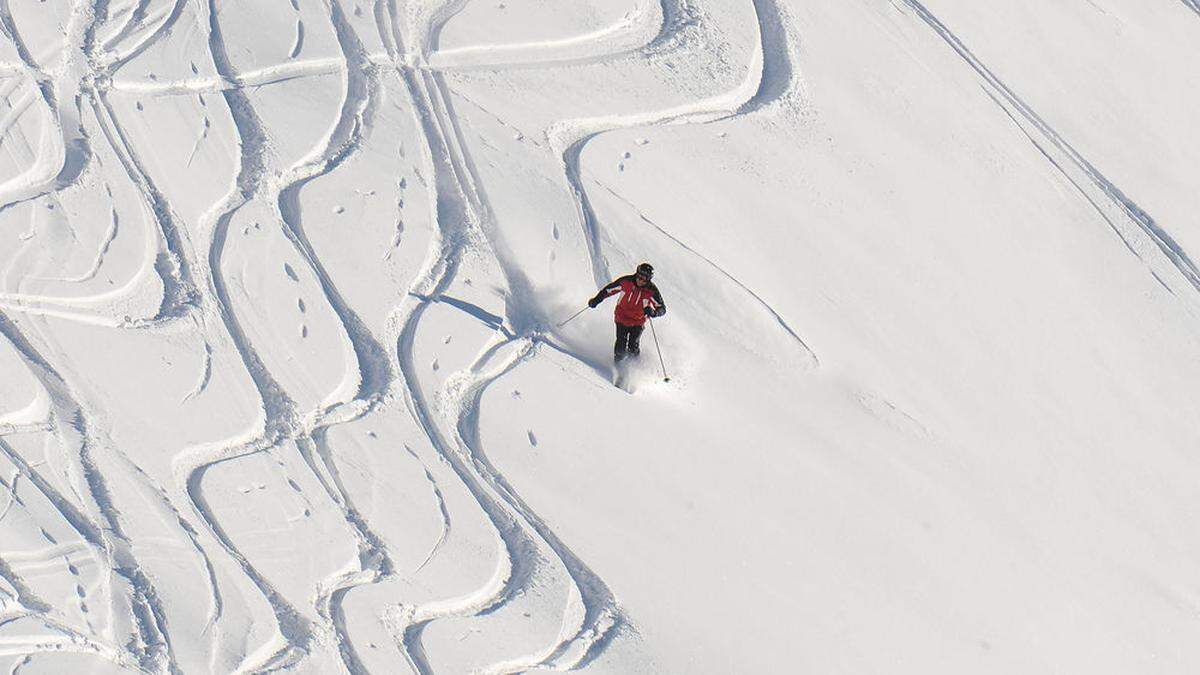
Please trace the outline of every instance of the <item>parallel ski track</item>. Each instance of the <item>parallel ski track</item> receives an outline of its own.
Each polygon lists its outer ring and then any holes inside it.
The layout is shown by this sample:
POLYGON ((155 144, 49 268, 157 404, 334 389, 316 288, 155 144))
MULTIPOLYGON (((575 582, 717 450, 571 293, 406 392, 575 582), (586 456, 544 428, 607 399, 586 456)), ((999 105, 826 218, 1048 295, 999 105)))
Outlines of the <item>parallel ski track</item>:
POLYGON ((434 178, 431 199, 436 206, 436 219, 439 234, 431 244, 424 268, 410 289, 408 305, 400 320, 401 328, 395 354, 405 389, 404 396, 413 418, 492 523, 499 545, 500 565, 488 585, 465 597, 411 610, 399 636, 402 650, 413 669, 420 674, 433 672, 421 641, 423 630, 433 620, 454 616, 472 616, 489 610, 506 600, 505 591, 517 580, 528 578, 526 551, 535 549, 533 542, 469 466, 450 434, 444 431, 426 393, 422 390, 414 359, 415 336, 424 312, 452 282, 468 244, 469 230, 477 221, 455 167, 444 131, 435 113, 428 80, 423 74, 408 66, 403 59, 405 39, 395 8, 392 4, 386 16, 388 25, 380 28, 396 69, 407 89, 426 139, 425 147, 434 178))
MULTIPOLYGON (((496 250, 504 248, 491 224, 490 213, 469 163, 441 75, 424 68, 412 68, 399 56, 405 53, 402 27, 392 4, 386 14, 389 26, 380 30, 394 63, 409 92, 426 138, 435 180, 433 185, 440 236, 433 242, 425 271, 409 291, 414 301, 403 323, 397 353, 411 414, 491 520, 505 551, 501 568, 488 586, 452 604, 411 610, 400 640, 410 664, 420 673, 433 671, 420 639, 424 629, 432 620, 449 616, 470 616, 500 608, 529 582, 536 569, 532 553, 543 545, 555 548, 543 535, 548 529, 534 525, 509 494, 497 494, 497 475, 485 466, 465 459, 474 455, 466 439, 479 401, 464 397, 466 392, 450 393, 448 407, 459 411, 458 421, 445 431, 420 384, 413 362, 413 344, 421 315, 451 283, 475 229, 483 233, 512 289, 526 283, 520 273, 496 250)), ((487 377, 478 374, 494 355, 516 342, 519 354, 528 354, 535 339, 535 307, 509 317, 510 321, 526 328, 523 335, 509 332, 462 374, 482 387, 509 369, 503 368, 487 377)), ((415 33, 414 43, 426 45, 436 42, 437 23, 446 19, 462 4, 452 4, 431 12, 426 27, 415 33)), ((527 665, 545 664, 576 638, 591 631, 601 638, 604 631, 585 623, 570 640, 547 648, 527 665)), ((603 603, 589 603, 591 594, 587 586, 578 587, 586 605, 596 607, 603 603)), ((560 556, 560 561, 574 578, 578 570, 560 556)), ((427 47, 418 53, 423 61, 428 56, 427 47)))
MULTIPOLYGON (((64 117, 78 119, 78 113, 72 114, 60 108, 59 101, 63 98, 55 86, 54 80, 39 67, 17 28, 11 12, 9 0, 0 0, 0 32, 12 42, 21 61, 24 74, 32 79, 49 114, 53 128, 52 137, 61 142, 55 149, 55 162, 43 167, 33 166, 26 174, 45 169, 42 173, 30 176, 23 185, 11 190, 9 194, 0 195, 0 213, 17 204, 46 195, 71 183, 79 174, 72 175, 68 169, 73 163, 67 153, 75 153, 82 162, 89 154, 87 138, 78 129, 62 122, 64 117)), ((70 89, 79 85, 67 83, 63 88, 70 89)))
MULTIPOLYGON (((174 671, 174 660, 164 614, 153 585, 132 554, 131 543, 123 533, 120 517, 112 502, 105 479, 95 464, 94 454, 98 450, 112 450, 111 443, 97 437, 89 421, 93 414, 83 407, 58 371, 44 358, 40 352, 4 314, 0 312, 0 333, 19 355, 29 371, 50 396, 52 412, 51 425, 55 437, 65 454, 77 449, 77 462, 72 464, 75 490, 86 490, 86 494, 63 495, 55 489, 4 442, 4 454, 15 463, 87 544, 102 565, 128 584, 132 595, 129 601, 141 646, 132 651, 131 656, 142 668, 174 671)), ((110 582, 105 584, 105 592, 111 595, 117 592, 110 582)))
MULTIPOLYGON (((308 655, 315 629, 288 603, 223 534, 202 494, 201 481, 204 471, 219 462, 275 447, 289 439, 294 441, 304 461, 341 513, 358 542, 361 570, 322 581, 315 603, 325 629, 334 634, 343 664, 350 673, 364 672, 346 629, 341 603, 350 588, 389 575, 392 566, 385 546, 355 508, 349 493, 342 484, 325 433, 331 425, 350 422, 370 412, 383 400, 393 379, 386 352, 346 303, 314 251, 304 230, 298 195, 306 184, 335 170, 358 149, 368 131, 379 84, 375 69, 366 62, 364 50, 346 21, 340 2, 330 3, 330 20, 342 49, 347 91, 338 121, 315 159, 291 168, 277 181, 267 176, 269 139, 248 98, 237 86, 220 86, 241 138, 241 166, 235 188, 217 215, 206 270, 221 318, 258 390, 264 406, 264 427, 257 436, 192 459, 185 468, 188 498, 200 517, 256 585, 273 608, 284 643, 266 657, 239 667, 245 671, 294 666, 308 655), (250 201, 271 199, 288 238, 318 280, 325 298, 342 325, 356 355, 360 384, 353 398, 322 410, 302 413, 266 368, 235 318, 220 270, 220 255, 231 218, 250 201)), ((242 79, 228 61, 214 2, 209 4, 210 47, 219 76, 228 83, 242 79)))
POLYGON ((305 436, 299 443, 306 461, 339 509, 358 542, 361 571, 342 578, 327 580, 318 601, 318 611, 330 624, 335 633, 343 665, 352 673, 365 672, 345 625, 342 602, 347 592, 355 586, 376 582, 391 575, 393 566, 385 544, 356 509, 351 495, 340 479, 336 461, 326 439, 328 427, 358 419, 385 403, 392 393, 395 376, 387 351, 344 299, 305 234, 299 196, 305 185, 335 170, 357 151, 369 133, 380 86, 378 71, 367 59, 365 50, 347 21, 339 0, 330 3, 330 18, 345 60, 346 94, 339 118, 318 158, 295 168, 285 176, 275 204, 288 238, 304 259, 321 286, 324 297, 342 324, 356 357, 360 379, 358 389, 352 399, 319 412, 306 425, 305 436))
MULTIPOLYGON (((519 497, 497 469, 484 459, 479 431, 478 411, 483 390, 534 353, 533 348, 542 339, 541 329, 549 323, 536 305, 524 299, 534 297, 529 283, 516 262, 512 260, 467 150, 452 107, 447 87, 440 73, 427 73, 427 80, 441 103, 435 108, 444 133, 453 140, 455 170, 463 177, 460 183, 471 188, 467 193, 470 207, 507 282, 509 298, 506 309, 507 319, 515 334, 505 342, 514 342, 517 356, 508 363, 485 374, 483 370, 497 350, 479 359, 453 393, 454 406, 457 410, 457 442, 472 460, 476 471, 513 513, 547 545, 575 584, 584 605, 585 613, 582 623, 569 638, 541 653, 492 666, 499 672, 513 672, 542 665, 549 666, 566 652, 572 643, 582 640, 590 643, 582 651, 587 653, 591 643, 602 640, 609 629, 624 620, 614 596, 603 580, 586 566, 519 497)), ((516 584, 509 584, 504 601, 508 601, 517 590, 516 584)))
MULTIPOLYGON (((422 314, 452 284, 466 249, 482 245, 493 253, 514 298, 528 297, 528 282, 509 255, 465 146, 443 76, 427 65, 441 25, 466 3, 454 0, 421 17, 408 40, 418 48, 407 52, 395 0, 379 0, 373 9, 380 36, 418 114, 434 179, 432 194, 440 233, 407 299, 389 317, 385 344, 376 339, 344 299, 305 235, 298 195, 306 184, 335 170, 357 151, 369 129, 378 76, 337 0, 330 0, 330 19, 342 49, 348 94, 337 122, 318 158, 289 170, 279 182, 269 177, 269 139, 241 85, 248 77, 232 68, 222 39, 215 0, 207 1, 209 47, 221 81, 197 86, 222 93, 240 138, 240 163, 233 190, 209 212, 201 256, 139 158, 105 96, 114 72, 171 31, 186 3, 177 0, 155 25, 144 28, 150 2, 140 0, 115 34, 98 45, 97 28, 107 17, 107 4, 100 0, 73 23, 93 74, 81 80, 79 100, 89 100, 104 137, 143 196, 161 232, 163 264, 156 265, 166 291, 157 317, 130 327, 158 330, 188 316, 200 329, 222 328, 222 336, 206 335, 206 364, 214 344, 233 346, 263 402, 261 427, 227 445, 190 449, 176 458, 177 488, 170 496, 130 463, 126 468, 173 512, 207 568, 212 596, 210 623, 220 620, 222 601, 206 546, 172 504, 184 503, 210 536, 262 595, 275 615, 281 642, 250 657, 238 670, 253 671, 295 667, 306 657, 319 630, 334 634, 343 664, 350 673, 364 672, 345 625, 341 601, 354 586, 380 581, 394 573, 385 545, 358 512, 341 480, 326 435, 331 426, 356 420, 400 396, 434 447, 473 496, 494 527, 501 559, 492 582, 463 598, 412 609, 400 645, 416 672, 433 672, 420 638, 424 628, 437 619, 492 612, 508 603, 540 573, 540 551, 549 551, 574 582, 584 606, 583 622, 543 650, 489 667, 499 673, 538 667, 573 669, 589 664, 627 622, 611 591, 525 502, 487 457, 479 426, 479 410, 486 387, 536 354, 545 321, 536 305, 512 302, 503 334, 441 394, 448 410, 438 412, 416 374, 413 349, 422 314), (355 396, 324 410, 302 412, 266 367, 235 314, 220 266, 231 221, 238 211, 253 200, 271 200, 291 242, 309 266, 350 341, 361 377, 355 396), (359 541, 361 571, 325 580, 316 603, 325 626, 311 626, 234 545, 206 500, 201 482, 208 469, 223 461, 281 447, 291 440, 359 541)), ((121 537, 119 518, 90 456, 94 423, 85 421, 93 414, 71 399, 65 381, 36 353, 14 325, 0 314, 0 327, 57 402, 51 425, 70 418, 83 440, 81 469, 105 528, 59 501, 99 551, 111 548, 104 537, 121 537)), ((176 671, 164 616, 148 578, 135 569, 126 571, 144 647, 132 654, 141 669, 176 671)), ((764 36, 762 69, 756 91, 739 103, 633 121, 624 127, 722 119, 759 110, 790 91, 792 76, 771 77, 780 62, 764 36)), ((584 58, 586 63, 682 48, 677 35, 700 19, 686 1, 662 0, 663 27, 644 49, 584 58)), ((578 154, 587 140, 620 124, 585 135, 563 152, 567 175, 589 226, 599 232, 579 175, 578 154)), ((79 172, 46 177, 20 197, 21 202, 62 189, 77 180, 79 172)), ((27 70, 37 67, 18 38, 6 0, 0 0, 0 27, 14 39, 27 70)), ((64 147, 80 154, 75 167, 91 158, 90 137, 63 132, 64 147)), ((54 88, 38 77, 44 102, 60 120, 54 88)), ((594 235, 589 238, 597 279, 607 275, 594 235)), ((774 4, 757 0, 761 34, 770 19, 774 4)), ((444 522, 450 517, 434 481, 444 522)), ((569 57, 535 65, 573 63, 569 57)), ((438 553, 436 543, 422 566, 438 553)), ((206 386, 210 363, 198 388, 206 386)), ((112 649, 119 662, 126 651, 112 649)))
MULTIPOLYGON (((87 492, 69 497, 59 494, 27 464, 21 470, 72 525, 107 569, 129 587, 129 609, 139 634, 137 640, 121 647, 96 647, 88 650, 112 659, 116 665, 157 672, 178 672, 163 610, 152 581, 138 565, 132 551, 132 544, 122 532, 121 519, 109 493, 105 478, 96 465, 95 453, 106 452, 139 483, 160 499, 163 506, 174 512, 165 495, 97 430, 102 426, 99 413, 84 406, 60 373, 42 355, 16 324, 0 313, 0 330, 50 397, 52 411, 48 429, 54 434, 65 453, 78 447, 78 488, 87 492), (97 511, 93 517, 75 506, 77 502, 97 511)), ((18 199, 6 202, 3 208, 52 193, 76 183, 92 155, 91 140, 80 122, 83 100, 90 100, 103 128, 105 106, 100 86, 109 71, 98 66, 94 35, 106 16, 107 4, 100 2, 75 4, 68 28, 69 43, 81 47, 68 53, 62 76, 54 78, 41 74, 17 31, 7 2, 0 3, 0 28, 15 45, 26 69, 34 74, 44 101, 56 122, 65 153, 60 159, 57 173, 29 186, 18 199), (73 105, 73 110, 60 110, 56 93, 73 105)), ((186 284, 166 273, 162 280, 167 291, 160 315, 164 318, 186 303, 185 295, 175 295, 170 289, 186 284)), ((164 209, 155 213, 165 239, 178 243, 164 209)), ((134 47, 137 52, 163 35, 166 26, 179 15, 176 11, 158 30, 134 47)), ((105 131, 112 148, 129 170, 130 165, 108 127, 105 131)), ((196 539, 188 532, 190 541, 211 574, 211 565, 196 539)), ((72 634, 72 644, 95 645, 87 636, 72 634)), ((39 613, 39 618, 67 634, 70 629, 39 613)), ((23 461, 5 444, 10 460, 22 465, 23 461)), ((108 67, 114 69, 125 63, 121 58, 110 60, 108 67)), ((121 590, 106 582, 106 592, 112 594, 121 590)), ((42 648, 28 645, 28 651, 38 651, 42 648)))
MULTIPOLYGON (((33 79, 53 122, 55 137, 61 139, 62 152, 55 163, 54 173, 26 185, 0 205, 0 212, 13 206, 53 194, 77 183, 93 157, 92 140, 81 121, 85 106, 90 106, 108 143, 126 169, 132 181, 145 196, 161 235, 164 248, 154 267, 164 285, 164 296, 158 314, 151 319, 111 325, 128 328, 152 326, 187 315, 194 301, 194 286, 188 277, 188 271, 179 267, 182 236, 176 219, 134 155, 113 115, 105 95, 112 73, 163 36, 178 17, 182 7, 180 0, 158 28, 132 46, 125 55, 112 56, 98 51, 95 34, 105 18, 106 3, 98 2, 91 6, 81 3, 76 5, 68 32, 73 42, 81 45, 78 50, 68 52, 67 63, 59 73, 49 74, 41 71, 18 32, 7 0, 0 2, 0 31, 13 42, 27 74, 33 79), (69 108, 60 108, 60 100, 68 101, 69 108)), ((63 310, 44 310, 39 313, 89 320, 86 316, 63 310)), ((67 304, 85 302, 93 298, 73 298, 67 304)), ((38 309, 21 307, 37 313, 38 309)))
MULTIPOLYGON (((363 132, 364 112, 371 99, 351 92, 322 162, 303 168, 277 195, 278 210, 293 243, 309 263, 350 336, 364 377, 355 400, 367 405, 319 414, 312 420, 302 420, 293 402, 265 367, 236 317, 219 267, 231 219, 240 208, 263 193, 265 185, 267 138, 251 104, 236 86, 219 88, 232 114, 241 142, 241 164, 233 192, 214 208, 205 261, 197 263, 182 229, 177 226, 169 204, 142 166, 99 87, 92 88, 93 109, 109 143, 153 210, 178 274, 175 279, 163 279, 169 289, 158 319, 180 318, 193 310, 199 311, 200 325, 221 324, 259 392, 263 405, 263 427, 256 434, 233 445, 185 453, 176 461, 182 482, 180 495, 208 532, 258 588, 275 613, 283 644, 255 663, 243 663, 241 670, 270 669, 298 665, 312 638, 313 630, 236 548, 215 517, 200 487, 207 469, 222 461, 274 448, 290 438, 296 441, 312 470, 365 542, 363 557, 383 551, 382 545, 357 516, 326 449, 323 434, 328 425, 356 419, 385 394, 391 377, 383 351, 340 297, 304 235, 298 204, 298 191, 309 181, 336 168, 353 151, 363 132)), ((468 483, 504 535, 509 564, 522 560, 536 547, 461 461, 451 445, 436 432, 430 436, 468 483)), ((344 634, 339 601, 353 584, 372 580, 341 579, 328 584, 324 614, 338 633, 343 663, 352 672, 361 672, 361 664, 344 634)), ((357 87, 356 76, 370 73, 336 3, 331 16, 346 53, 349 88, 357 87)), ((210 50, 221 77, 228 82, 239 81, 226 56, 214 1, 208 4, 210 50)), ((125 53, 124 61, 134 57, 178 19, 182 3, 177 3, 169 16, 146 41, 125 53)), ((506 599, 497 588, 466 609, 468 614, 483 611, 506 599)), ((212 577, 211 562, 205 557, 213 590, 212 622, 221 614, 221 599, 212 577)), ((175 665, 153 666, 153 654, 140 657, 143 668, 175 670, 175 665)), ((440 209, 440 219, 466 222, 464 214, 440 209)), ((132 32, 130 26, 145 6, 140 4, 115 40, 132 32)), ((160 611, 150 605, 150 626, 163 625, 160 611)), ((163 629, 161 639, 147 633, 142 642, 169 645, 163 629)), ((152 599, 143 578, 130 583, 152 599)), ((452 266, 443 267, 445 283, 451 280, 459 255, 452 266)), ((94 22, 104 20, 104 7, 94 8, 94 22)), ((409 326, 415 328, 420 306, 410 313, 409 326)), ((89 478, 94 491, 103 492, 97 476, 89 478)), ((405 77, 411 88, 420 79, 409 72, 405 77)), ((84 42, 90 46, 95 42, 93 25, 84 42)), ((519 569, 503 576, 511 580, 524 576, 519 569)), ((411 345, 399 328, 397 344, 411 345)), ((423 395, 417 392, 418 406, 428 412, 423 395)), ((43 193, 63 188, 62 184, 47 185, 43 193)), ((386 574, 389 566, 385 558, 377 571, 386 574)), ((417 386, 409 364, 407 381, 417 386)), ((396 365, 406 365, 397 351, 396 365)), ((121 62, 114 62, 108 72, 114 72, 121 62)), ((113 519, 109 528, 120 533, 113 519)), ((460 252, 464 239, 454 243, 460 252)), ((108 503, 106 494, 95 501, 108 503)), ((181 518, 181 528, 191 531, 181 518)), ((419 635, 419 626, 408 634, 419 635)))
MULTIPOLYGON (((243 665, 242 669, 267 669, 298 664, 311 640, 312 629, 237 549, 216 520, 200 486, 204 475, 215 463, 276 447, 287 438, 295 438, 310 467, 345 511, 373 553, 383 547, 356 516, 343 487, 332 488, 324 476, 337 476, 331 461, 324 461, 324 473, 314 465, 314 457, 325 456, 322 421, 315 421, 307 433, 299 433, 298 411, 265 367, 235 317, 219 266, 232 216, 263 189, 265 134, 247 98, 235 87, 220 88, 233 115, 242 143, 242 157, 235 190, 217 210, 208 244, 207 262, 198 267, 208 293, 201 293, 193 275, 189 247, 166 200, 144 170, 100 89, 94 89, 93 107, 101 127, 135 185, 140 188, 152 208, 179 272, 164 300, 160 317, 177 318, 195 307, 222 325, 259 391, 264 407, 264 426, 260 433, 235 445, 219 448, 202 458, 182 456, 185 499, 211 535, 259 589, 272 608, 285 643, 261 662, 243 665)), ((381 396, 389 379, 387 361, 379 358, 380 349, 340 297, 303 234, 297 201, 298 191, 309 181, 334 169, 353 149, 353 139, 327 155, 326 162, 279 191, 278 208, 293 243, 308 261, 351 338, 364 375, 358 397, 373 401, 381 396)), ((504 602, 519 588, 511 582, 533 573, 524 563, 536 547, 494 497, 485 490, 434 425, 422 393, 409 397, 426 413, 417 415, 429 426, 431 439, 464 479, 501 532, 510 567, 507 587, 486 591, 469 607, 461 608, 466 614, 484 612, 504 602)), ((208 5, 211 52, 223 80, 238 81, 225 55, 214 3, 208 5)), ((325 612, 337 629, 341 625, 339 602, 352 583, 333 585, 325 612)), ((359 103, 350 95, 334 136, 360 136, 361 117, 347 130, 348 111, 359 103)), ((442 83, 408 72, 405 78, 411 88, 436 89, 444 104, 442 83)), ((362 669, 345 635, 338 635, 343 661, 352 673, 362 669)), ((452 265, 442 266, 444 283, 434 283, 436 291, 450 282, 466 239, 458 239, 452 265)), ((456 214, 440 208, 447 203, 439 199, 439 220, 466 222, 466 206, 456 214)), ((336 4, 332 16, 344 48, 349 34, 336 4)), ((158 37, 179 16, 179 3, 151 38, 158 37)), ((212 622, 220 618, 221 597, 211 579, 214 594, 212 622)), ((348 87, 354 87, 354 73, 368 71, 361 61, 349 67, 348 87)), ((396 362, 411 373, 405 380, 418 387, 409 362, 398 356, 396 362)), ((415 328, 423 304, 411 311, 408 326, 415 328)), ((406 345, 411 359, 411 342, 401 328, 398 344, 406 345)), ((416 624, 407 634, 410 641, 418 636, 423 623, 416 624)), ((424 657, 418 644, 411 649, 418 664, 424 657)), ((127 60, 143 50, 149 40, 127 53, 127 60)), ((63 188, 64 184, 47 185, 39 194, 63 188)), ((340 422, 358 417, 366 409, 346 415, 340 422)), ((348 61, 359 55, 360 48, 347 51, 348 61)), ((93 44, 94 25, 84 42, 93 44)), ((104 17, 102 8, 94 13, 97 22, 104 17)), ((152 666, 147 656, 142 657, 143 668, 152 666)), ((93 489, 103 487, 92 477, 93 489)), ((449 161, 441 172, 448 175, 449 161)), ((211 562, 204 556, 212 577, 211 562)), ((142 640, 153 644, 153 635, 142 640)), ((454 194, 442 189, 440 196, 454 194)), ((130 33, 128 23, 121 34, 130 33)))
MULTIPOLYGON (((236 440, 233 444, 211 448, 195 448, 176 456, 173 463, 177 479, 176 493, 256 588, 269 605, 275 616, 280 642, 265 653, 261 650, 249 657, 258 660, 238 666, 241 671, 262 670, 296 665, 306 653, 316 629, 273 586, 238 549, 219 523, 205 497, 201 482, 207 470, 221 462, 277 448, 296 436, 300 426, 295 404, 267 369, 236 318, 221 269, 221 262, 230 223, 238 210, 255 199, 266 189, 268 144, 264 128, 245 93, 236 87, 222 89, 222 95, 231 114, 240 140, 239 167, 234 186, 224 200, 213 208, 209 219, 206 264, 198 266, 206 288, 204 306, 207 324, 211 322, 223 327, 258 392, 263 408, 261 426, 248 437, 236 440)), ((235 77, 223 40, 215 0, 208 0, 207 11, 209 50, 218 74, 229 81, 235 77)), ((220 618, 222 607, 219 601, 214 606, 208 622, 214 623, 220 618)))
MULTIPOLYGON (((1160 264, 1144 251, 1146 240, 1194 291, 1200 292, 1200 270, 1179 243, 1143 209, 1066 140, 1029 105, 1010 88, 967 47, 965 43, 918 0, 902 1, 977 74, 990 97, 1025 134, 1035 146, 1083 195, 1099 212, 1130 251, 1145 263, 1153 276, 1171 292, 1175 293, 1173 287, 1156 268, 1160 264), (1106 202, 1113 210, 1113 218, 1102 205, 1106 202)), ((1185 0, 1190 7, 1196 3, 1185 0)))

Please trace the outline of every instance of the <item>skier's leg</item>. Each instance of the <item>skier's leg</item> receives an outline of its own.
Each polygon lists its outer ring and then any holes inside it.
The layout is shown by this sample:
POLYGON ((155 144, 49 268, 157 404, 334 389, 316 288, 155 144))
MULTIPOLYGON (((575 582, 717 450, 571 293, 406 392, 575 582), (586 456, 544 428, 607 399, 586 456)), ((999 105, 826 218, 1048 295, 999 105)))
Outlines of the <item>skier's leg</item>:
POLYGON ((627 350, 627 342, 629 335, 627 327, 617 323, 616 326, 616 339, 614 347, 614 361, 619 362, 625 358, 627 350))
POLYGON ((640 337, 644 329, 644 326, 630 326, 628 330, 627 350, 630 355, 635 357, 640 354, 640 337))

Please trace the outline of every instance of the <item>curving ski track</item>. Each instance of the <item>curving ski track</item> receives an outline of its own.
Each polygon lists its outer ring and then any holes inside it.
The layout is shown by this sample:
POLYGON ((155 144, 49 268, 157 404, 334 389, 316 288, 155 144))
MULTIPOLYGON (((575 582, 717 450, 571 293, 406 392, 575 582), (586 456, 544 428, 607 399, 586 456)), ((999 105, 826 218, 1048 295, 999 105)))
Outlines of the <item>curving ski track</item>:
MULTIPOLYGON (((254 427, 233 438, 184 449, 171 460, 173 483, 164 485, 123 455, 106 436, 107 411, 72 389, 72 369, 50 365, 27 328, 0 312, 0 331, 52 401, 47 423, 0 427, 0 452, 19 469, 6 510, 16 505, 16 480, 32 484, 68 522, 93 556, 120 581, 106 588, 113 595, 125 594, 137 639, 108 644, 51 618, 48 606, 11 568, 0 564, 0 577, 16 589, 25 613, 70 636, 71 647, 147 673, 179 671, 164 609, 152 577, 138 564, 97 457, 101 454, 169 516, 205 571, 209 608, 205 631, 222 621, 227 604, 215 567, 237 572, 270 609, 276 623, 274 639, 240 658, 240 673, 296 668, 320 646, 332 643, 345 671, 367 671, 347 625, 343 602, 351 592, 397 576, 388 544, 358 508, 343 479, 329 429, 401 405, 489 522, 495 539, 496 570, 486 584, 469 593, 413 606, 396 597, 391 628, 406 662, 418 673, 433 672, 437 655, 427 654, 422 635, 438 620, 482 616, 500 611, 544 575, 569 578, 583 611, 553 640, 529 653, 509 655, 485 668, 489 672, 581 668, 595 659, 623 628, 631 626, 613 591, 525 501, 489 458, 478 418, 487 389, 549 345, 545 318, 490 206, 459 123, 443 68, 511 69, 574 66, 682 53, 698 47, 688 38, 705 16, 685 0, 646 3, 628 21, 576 38, 493 49, 437 50, 440 28, 467 4, 457 0, 411 12, 391 0, 376 0, 370 13, 387 58, 368 54, 340 0, 324 4, 340 55, 240 70, 230 58, 218 2, 137 0, 115 27, 105 0, 75 4, 67 30, 69 52, 62 67, 46 73, 25 44, 7 0, 0 0, 0 32, 13 43, 21 63, 10 66, 31 83, 53 129, 56 154, 0 194, 0 212, 81 185, 102 152, 115 158, 155 230, 144 269, 158 277, 163 297, 153 314, 126 318, 79 310, 80 298, 18 296, 3 305, 33 319, 42 314, 162 335, 184 330, 199 333, 204 343, 200 376, 184 402, 201 396, 214 376, 214 354, 232 352, 260 399, 254 427), (346 298, 309 237, 301 197, 305 187, 345 166, 367 143, 379 104, 384 67, 397 73, 424 139, 422 150, 437 229, 422 267, 377 337, 346 298), (239 214, 253 207, 269 210, 313 279, 354 355, 358 384, 350 395, 315 409, 303 409, 265 361, 237 309, 223 265, 232 244, 229 232, 239 214), (312 622, 237 545, 211 504, 204 484, 212 469, 225 462, 264 452, 289 452, 293 446, 358 545, 358 566, 319 581, 311 608, 320 620, 312 622), (197 223, 184 222, 109 96, 114 92, 166 95, 216 94, 230 114, 238 146, 236 174, 228 191, 197 223), (467 253, 490 256, 504 277, 509 304, 488 348, 437 391, 428 391, 417 373, 414 350, 426 311, 436 303, 479 317, 469 305, 446 298, 467 253), (271 137, 246 88, 329 73, 342 75, 346 92, 335 123, 306 161, 279 167, 271 137), (159 83, 120 80, 120 69, 172 34, 193 10, 217 75, 159 83), (73 458, 79 494, 63 494, 3 439, 3 434, 48 431, 73 458)), ((751 73, 738 89, 677 108, 603 119, 563 121, 548 132, 579 210, 596 280, 608 281, 599 222, 584 186, 580 155, 588 141, 614 129, 717 121, 767 110, 801 90, 779 8, 772 0, 753 0, 760 40, 751 73)), ((416 571, 440 555, 454 516, 430 468, 411 449, 431 487, 443 531, 416 571)), ((811 356, 803 341, 769 305, 717 265, 659 228, 660 234, 742 288, 811 356)), ((91 269, 66 281, 83 282, 95 277, 119 228, 115 210, 109 235, 102 240, 91 269)), ((303 41, 298 37, 290 56, 298 57, 303 41)), ((226 647, 212 637, 214 655, 226 647)))

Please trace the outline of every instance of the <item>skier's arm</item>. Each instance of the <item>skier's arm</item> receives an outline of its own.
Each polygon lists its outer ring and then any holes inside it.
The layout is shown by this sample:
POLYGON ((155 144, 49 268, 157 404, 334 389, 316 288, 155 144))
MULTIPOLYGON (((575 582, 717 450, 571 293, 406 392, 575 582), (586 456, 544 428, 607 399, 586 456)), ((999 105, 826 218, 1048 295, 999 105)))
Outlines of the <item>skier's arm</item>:
POLYGON ((608 297, 620 291, 621 283, 624 278, 618 278, 604 287, 592 298, 587 303, 589 307, 594 308, 600 304, 608 297))
POLYGON ((653 297, 650 303, 645 309, 646 315, 650 317, 662 317, 666 312, 666 305, 660 292, 655 285, 653 293, 653 297))

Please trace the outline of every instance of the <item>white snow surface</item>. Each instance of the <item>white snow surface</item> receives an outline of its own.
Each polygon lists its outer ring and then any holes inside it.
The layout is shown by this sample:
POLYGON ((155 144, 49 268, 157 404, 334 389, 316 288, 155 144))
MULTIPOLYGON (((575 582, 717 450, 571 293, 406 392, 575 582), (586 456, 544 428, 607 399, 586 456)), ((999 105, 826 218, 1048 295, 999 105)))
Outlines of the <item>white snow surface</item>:
POLYGON ((1200 182, 1200 3, 1187 0, 0 0, 0 673, 313 673, 1200 673, 1200 182), (611 385, 612 302, 559 327, 599 286, 648 259, 668 304, 624 390, 611 385))

